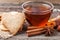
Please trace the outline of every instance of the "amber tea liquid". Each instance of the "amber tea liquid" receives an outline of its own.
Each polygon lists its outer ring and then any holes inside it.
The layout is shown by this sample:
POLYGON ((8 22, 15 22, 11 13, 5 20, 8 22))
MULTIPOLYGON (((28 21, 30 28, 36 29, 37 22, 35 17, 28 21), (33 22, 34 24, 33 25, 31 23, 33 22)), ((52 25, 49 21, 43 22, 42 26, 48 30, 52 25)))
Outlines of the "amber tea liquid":
POLYGON ((52 7, 46 4, 42 4, 38 6, 30 6, 28 5, 24 8, 28 10, 29 11, 25 11, 26 18, 29 23, 34 26, 41 27, 45 25, 47 23, 52 12, 53 11, 48 9, 52 9, 50 8, 52 7), (48 10, 50 11, 47 11, 48 10), (44 11, 45 11, 45 12, 44 13, 44 11))

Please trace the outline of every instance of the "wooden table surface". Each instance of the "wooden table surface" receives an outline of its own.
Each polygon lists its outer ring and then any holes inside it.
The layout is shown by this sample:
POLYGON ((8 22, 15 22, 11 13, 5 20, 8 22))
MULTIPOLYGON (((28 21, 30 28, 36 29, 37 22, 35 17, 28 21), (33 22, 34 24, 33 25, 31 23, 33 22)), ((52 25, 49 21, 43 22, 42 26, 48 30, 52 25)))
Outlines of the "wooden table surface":
MULTIPOLYGON (((18 33, 18 34, 10 38, 6 39, 4 39, 0 38, 0 40, 60 40, 60 33, 58 31, 56 36, 47 37, 43 35, 40 35, 29 37, 28 38, 25 32, 21 32, 23 33, 18 33)), ((60 4, 54 4, 55 8, 58 9, 56 8, 60 9, 60 4)), ((52 15, 52 17, 55 17, 59 14, 55 12, 54 12, 52 15)))

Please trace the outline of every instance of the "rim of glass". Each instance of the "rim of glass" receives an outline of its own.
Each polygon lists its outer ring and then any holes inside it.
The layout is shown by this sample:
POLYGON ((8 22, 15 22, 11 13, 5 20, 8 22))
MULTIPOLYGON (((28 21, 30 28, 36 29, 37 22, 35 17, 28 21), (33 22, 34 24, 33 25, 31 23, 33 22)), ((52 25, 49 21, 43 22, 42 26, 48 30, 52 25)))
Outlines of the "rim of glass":
MULTIPOLYGON (((50 5, 52 7, 48 10, 44 11, 39 11, 42 12, 46 12, 54 9, 54 8, 53 4, 47 1, 40 1, 39 2, 43 2, 50 5)), ((25 11, 32 12, 24 8, 24 5, 31 2, 38 2, 38 1, 26 1, 28 2, 24 2, 22 5, 22 9, 25 11)))

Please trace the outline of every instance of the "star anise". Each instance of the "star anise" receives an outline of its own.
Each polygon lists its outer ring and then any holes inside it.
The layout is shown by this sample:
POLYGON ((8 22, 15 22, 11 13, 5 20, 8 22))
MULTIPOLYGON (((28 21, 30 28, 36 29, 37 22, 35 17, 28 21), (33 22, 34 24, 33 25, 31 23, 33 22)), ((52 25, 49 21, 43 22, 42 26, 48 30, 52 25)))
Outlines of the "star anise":
POLYGON ((46 27, 45 26, 46 32, 46 34, 45 32, 46 36, 52 36, 56 34, 56 30, 54 29, 56 25, 55 22, 50 22, 45 25, 46 27))
POLYGON ((45 35, 47 36, 51 36, 55 35, 55 29, 50 27, 46 27, 46 31, 45 35))

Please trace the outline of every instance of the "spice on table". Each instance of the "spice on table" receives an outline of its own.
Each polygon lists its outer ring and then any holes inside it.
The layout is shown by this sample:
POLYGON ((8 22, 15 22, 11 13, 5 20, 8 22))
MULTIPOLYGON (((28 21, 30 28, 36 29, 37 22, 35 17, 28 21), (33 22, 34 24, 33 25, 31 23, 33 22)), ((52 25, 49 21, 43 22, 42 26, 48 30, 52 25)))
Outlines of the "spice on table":
POLYGON ((37 31, 41 31, 45 29, 43 28, 39 28, 37 29, 27 30, 27 33, 36 32, 37 31))
POLYGON ((28 36, 32 36, 44 33, 45 32, 47 31, 43 28, 36 28, 38 29, 27 30, 27 32, 26 32, 28 36))
POLYGON ((28 30, 37 29, 39 27, 31 26, 30 26, 26 29, 28 30))
POLYGON ((57 30, 60 31, 60 25, 58 25, 57 30))
POLYGON ((47 36, 51 36, 55 35, 55 29, 51 28, 46 28, 47 31, 46 31, 45 35, 47 36))
POLYGON ((52 21, 50 23, 49 21, 46 25, 46 30, 47 30, 45 34, 46 36, 50 36, 54 35, 55 31, 54 27, 56 26, 56 22, 52 21))
POLYGON ((57 24, 53 21, 49 22, 44 26, 46 27, 40 28, 33 26, 28 27, 26 32, 28 36, 35 36, 36 35, 45 33, 47 36, 50 36, 54 34, 55 29, 54 28, 56 25, 57 24))

